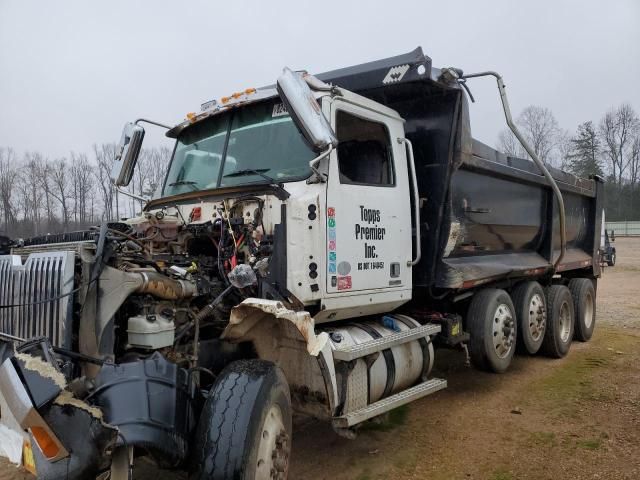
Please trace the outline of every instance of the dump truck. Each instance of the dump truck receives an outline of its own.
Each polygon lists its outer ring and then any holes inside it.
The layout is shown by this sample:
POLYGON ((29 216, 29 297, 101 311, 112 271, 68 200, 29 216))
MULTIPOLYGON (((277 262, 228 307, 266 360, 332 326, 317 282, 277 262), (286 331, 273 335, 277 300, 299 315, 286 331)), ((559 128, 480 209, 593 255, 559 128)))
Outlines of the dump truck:
POLYGON ((466 74, 458 68, 437 68, 419 47, 410 53, 316 75, 285 68, 274 86, 246 89, 206 103, 175 127, 144 119, 126 124, 113 166, 114 188, 127 193, 144 137, 144 123, 166 128, 175 145, 163 184, 138 215, 79 232, 25 239, 0 258, 0 452, 41 478, 130 478, 138 457, 149 456, 160 468, 188 470, 193 479, 287 479, 292 439, 292 412, 330 422, 336 433, 353 439, 361 425, 398 407, 446 388, 447 382, 433 371, 436 350, 453 349, 479 369, 500 374, 508 369, 516 351, 560 358, 567 354, 573 340, 589 341, 595 326, 603 188, 600 178, 582 179, 543 164, 512 122, 503 79, 495 71, 466 74), (469 80, 485 77, 496 81, 507 123, 532 159, 510 158, 471 137, 469 80))

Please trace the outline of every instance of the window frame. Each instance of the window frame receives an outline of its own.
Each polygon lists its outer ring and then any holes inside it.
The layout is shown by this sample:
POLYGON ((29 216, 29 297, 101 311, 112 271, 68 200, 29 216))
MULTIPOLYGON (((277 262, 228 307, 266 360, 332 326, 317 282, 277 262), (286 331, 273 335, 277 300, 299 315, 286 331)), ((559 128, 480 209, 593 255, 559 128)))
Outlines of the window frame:
MULTIPOLYGON (((336 136, 338 136, 338 117, 341 112, 365 121, 378 124, 383 126, 388 142, 388 147, 390 166, 390 173, 393 180, 389 183, 371 183, 365 182, 343 181, 343 180, 340 170, 340 164, 339 145, 336 149, 336 163, 338 179, 338 183, 342 185, 349 185, 364 186, 386 188, 395 188, 397 185, 396 167, 395 157, 393 149, 393 145, 389 128, 386 122, 372 119, 363 115, 356 113, 345 108, 335 108, 335 127, 336 136)), ((340 142, 339 136, 337 141, 340 142)))

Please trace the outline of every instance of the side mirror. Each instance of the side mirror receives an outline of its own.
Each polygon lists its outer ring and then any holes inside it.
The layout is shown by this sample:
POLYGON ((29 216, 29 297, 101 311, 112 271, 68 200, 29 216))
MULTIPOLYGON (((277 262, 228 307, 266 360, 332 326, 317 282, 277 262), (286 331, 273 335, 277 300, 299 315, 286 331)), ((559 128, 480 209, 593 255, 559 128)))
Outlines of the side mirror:
POLYGON ((615 234, 614 230, 611 230, 611 232, 610 241, 613 242, 615 241, 615 234))
POLYGON ((114 184, 119 187, 127 186, 131 181, 141 148, 145 132, 144 128, 134 123, 129 122, 125 124, 119 144, 116 151, 116 157, 111 172, 111 178, 114 184))
POLYGON ((277 90, 292 119, 308 143, 314 151, 319 152, 326 150, 331 146, 337 146, 337 139, 329 123, 322 113, 321 109, 310 87, 303 77, 306 73, 293 72, 289 68, 285 67, 282 74, 277 81, 277 90))

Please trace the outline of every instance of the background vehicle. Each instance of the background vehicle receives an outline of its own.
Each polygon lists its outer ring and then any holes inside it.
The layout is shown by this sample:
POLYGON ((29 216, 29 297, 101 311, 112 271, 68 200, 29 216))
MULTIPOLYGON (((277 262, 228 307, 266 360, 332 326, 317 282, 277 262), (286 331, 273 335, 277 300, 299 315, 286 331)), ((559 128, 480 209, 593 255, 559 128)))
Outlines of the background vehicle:
MULTIPOLYGON (((292 410, 330 421, 337 433, 351 437, 362 422, 446 387, 446 380, 431 377, 435 344, 464 351, 478 368, 500 373, 508 368, 517 346, 529 354, 567 355, 572 339, 589 340, 595 325, 595 293, 599 264, 602 184, 598 178, 586 180, 544 166, 525 144, 535 161, 507 157, 472 139, 464 87, 467 79, 487 75, 496 77, 508 124, 519 135, 511 119, 501 77, 492 72, 464 76, 460 69, 436 69, 418 48, 412 53, 314 76, 284 70, 275 88, 248 89, 208 104, 166 133, 178 140, 161 195, 147 203, 141 216, 88 231, 28 240, 0 260, 0 296, 5 360, 0 369, 0 404, 3 427, 15 437, 25 464, 43 478, 86 478, 110 467, 112 478, 127 478, 135 455, 146 453, 166 468, 190 467, 194 478, 286 478, 290 451, 292 410), (76 434, 90 430, 92 442, 76 434)), ((144 134, 141 120, 126 125, 113 177, 118 188, 129 184, 144 134)))
POLYGON ((613 229, 611 232, 611 237, 605 229, 604 237, 604 241, 602 251, 602 262, 607 264, 609 266, 615 266, 616 260, 616 249, 611 244, 615 239, 613 229))

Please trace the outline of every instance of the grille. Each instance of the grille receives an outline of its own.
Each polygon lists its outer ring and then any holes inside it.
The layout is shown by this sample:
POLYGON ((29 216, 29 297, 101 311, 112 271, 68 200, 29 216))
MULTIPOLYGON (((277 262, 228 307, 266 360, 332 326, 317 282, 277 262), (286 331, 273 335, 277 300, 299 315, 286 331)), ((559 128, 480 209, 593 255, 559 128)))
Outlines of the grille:
POLYGON ((73 297, 70 293, 73 289, 75 252, 71 251, 31 253, 23 265, 19 255, 0 255, 0 307, 0 330, 5 333, 28 339, 41 336, 47 336, 54 346, 71 347, 71 320, 73 297), (56 300, 41 302, 55 297, 61 297, 56 300))

